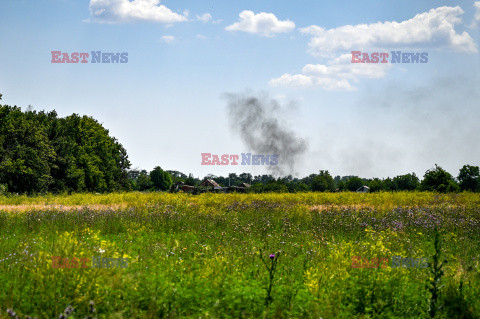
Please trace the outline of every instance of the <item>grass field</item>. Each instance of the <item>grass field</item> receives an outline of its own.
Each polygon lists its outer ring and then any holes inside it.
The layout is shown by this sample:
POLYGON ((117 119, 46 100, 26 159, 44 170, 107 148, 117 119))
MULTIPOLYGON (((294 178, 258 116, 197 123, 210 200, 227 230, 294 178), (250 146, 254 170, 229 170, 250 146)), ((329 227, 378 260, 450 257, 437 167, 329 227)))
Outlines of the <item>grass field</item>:
POLYGON ((11 318, 6 309, 12 309, 18 317, 58 318, 70 304, 74 309, 69 318, 164 318, 431 318, 480 318, 480 230, 480 194, 445 194, 400 192, 369 194, 344 193, 256 194, 204 194, 197 196, 185 194, 144 193, 85 194, 31 197, 21 196, 0 197, 0 318, 11 318), (128 259, 128 267, 92 268, 92 258, 104 257, 128 259), (429 260, 428 268, 409 266, 393 267, 393 256, 429 260), (377 263, 376 259, 388 259, 388 264, 377 263), (351 266, 356 256, 364 260, 351 266), (89 260, 83 267, 75 260, 89 260))

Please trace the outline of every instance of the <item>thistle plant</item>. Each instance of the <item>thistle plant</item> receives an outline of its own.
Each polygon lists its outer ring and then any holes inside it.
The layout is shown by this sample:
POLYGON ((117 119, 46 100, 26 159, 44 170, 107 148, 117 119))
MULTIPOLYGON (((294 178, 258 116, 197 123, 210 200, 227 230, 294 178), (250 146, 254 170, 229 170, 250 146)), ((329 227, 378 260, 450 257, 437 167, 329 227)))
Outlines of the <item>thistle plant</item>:
POLYGON ((95 306, 95 304, 93 300, 92 299, 89 303, 88 313, 89 313, 88 317, 85 318, 88 319, 96 319, 96 316, 94 316, 96 312, 96 310, 94 306, 95 306))
POLYGON ((17 316, 15 311, 12 310, 14 309, 7 309, 7 313, 10 317, 11 318, 18 318, 18 316, 17 316))
MULTIPOLYGON (((15 319, 19 319, 19 318, 15 311, 12 310, 14 309, 7 309, 7 314, 8 314, 10 318, 15 319)), ((32 319, 32 317, 30 316, 25 316, 25 319, 32 319)), ((33 317, 33 319, 37 319, 37 317, 33 317)))
POLYGON ((266 261, 262 253, 261 249, 259 255, 269 274, 269 284, 267 289, 267 294, 265 302, 265 305, 268 307, 271 303, 273 301, 273 297, 271 296, 272 288, 273 290, 274 277, 278 261, 278 259, 280 256, 280 251, 275 254, 270 254, 269 256, 270 262, 266 261))
POLYGON ((59 315, 59 318, 61 319, 65 319, 69 317, 75 310, 75 308, 74 308, 70 305, 68 305, 62 314, 59 315))
POLYGON ((435 234, 434 241, 434 246, 435 252, 432 258, 434 262, 428 263, 430 273, 433 275, 433 278, 429 280, 429 284, 428 289, 432 295, 430 301, 429 314, 431 318, 434 318, 438 310, 439 310, 443 307, 439 303, 440 290, 443 286, 441 283, 441 278, 443 277, 444 273, 442 269, 443 265, 447 263, 447 261, 440 262, 441 256, 441 251, 442 245, 440 239, 440 235, 437 228, 435 226, 434 233, 435 234))

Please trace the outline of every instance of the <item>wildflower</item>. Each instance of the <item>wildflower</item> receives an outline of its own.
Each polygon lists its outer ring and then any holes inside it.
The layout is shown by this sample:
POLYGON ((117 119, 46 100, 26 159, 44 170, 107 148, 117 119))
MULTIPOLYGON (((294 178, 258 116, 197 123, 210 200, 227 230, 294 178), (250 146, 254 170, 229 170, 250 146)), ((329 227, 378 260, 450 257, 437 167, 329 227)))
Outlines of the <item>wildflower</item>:
POLYGON ((11 316, 10 317, 14 318, 16 315, 16 313, 12 310, 14 309, 7 309, 7 314, 11 316))
POLYGON ((271 258, 269 259, 274 259, 275 257, 274 253, 273 255, 272 253, 269 257, 271 258))
POLYGON ((68 316, 76 309, 74 308, 70 305, 68 306, 67 307, 64 312, 66 316, 68 316))
POLYGON ((94 313, 96 311, 94 307, 94 303, 95 304, 93 300, 89 302, 89 312, 94 313))

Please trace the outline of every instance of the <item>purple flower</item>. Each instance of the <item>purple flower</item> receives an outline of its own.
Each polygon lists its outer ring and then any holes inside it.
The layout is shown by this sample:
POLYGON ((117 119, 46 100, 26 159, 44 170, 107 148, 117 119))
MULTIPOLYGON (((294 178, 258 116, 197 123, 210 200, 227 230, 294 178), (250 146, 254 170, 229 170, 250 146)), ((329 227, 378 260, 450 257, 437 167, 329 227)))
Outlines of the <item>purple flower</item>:
POLYGON ((272 253, 269 257, 271 258, 269 259, 274 259, 275 257, 274 253, 273 255, 272 253))
POLYGON ((13 310, 14 309, 7 309, 7 313, 13 318, 17 315, 16 314, 13 310))

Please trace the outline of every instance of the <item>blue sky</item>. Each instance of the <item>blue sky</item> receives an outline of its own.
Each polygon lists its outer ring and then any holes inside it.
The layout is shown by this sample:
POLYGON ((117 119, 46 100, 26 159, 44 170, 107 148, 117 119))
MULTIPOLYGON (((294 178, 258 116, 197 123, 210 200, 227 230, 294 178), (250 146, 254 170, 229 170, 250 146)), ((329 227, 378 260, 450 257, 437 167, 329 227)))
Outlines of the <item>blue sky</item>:
POLYGON ((331 1, 201 1, 111 0, 72 1, 60 0, 0 0, 0 90, 5 105, 32 106, 37 110, 56 110, 62 117, 74 113, 90 115, 100 121, 127 149, 132 166, 151 170, 155 165, 201 176, 208 174, 225 175, 230 172, 267 173, 265 167, 241 166, 201 166, 201 153, 230 154, 252 152, 232 127, 227 115, 225 93, 266 93, 284 106, 274 114, 290 130, 307 142, 308 150, 295 161, 294 171, 299 177, 327 168, 333 175, 390 176, 414 172, 421 176, 436 163, 456 175, 463 164, 479 165, 480 151, 477 140, 480 135, 479 62, 480 1, 331 1), (51 51, 74 52, 128 52, 129 61, 125 64, 51 64, 51 51), (428 52, 429 62, 424 64, 352 64, 350 51, 367 52, 428 52))

